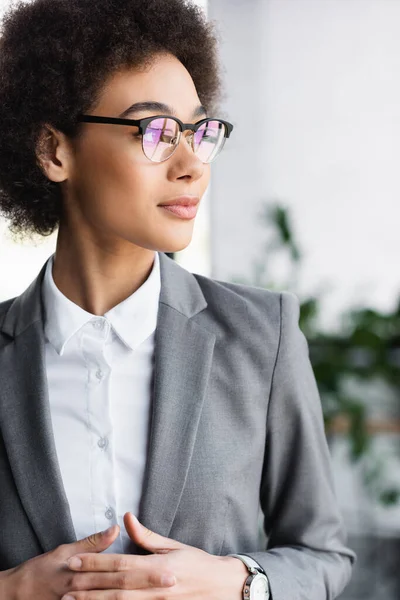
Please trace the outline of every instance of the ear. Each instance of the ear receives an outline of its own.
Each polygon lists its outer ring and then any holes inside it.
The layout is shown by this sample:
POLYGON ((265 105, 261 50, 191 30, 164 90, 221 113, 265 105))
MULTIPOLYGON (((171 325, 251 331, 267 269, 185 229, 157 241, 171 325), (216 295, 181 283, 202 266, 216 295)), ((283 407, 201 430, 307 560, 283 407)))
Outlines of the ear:
POLYGON ((52 181, 59 182, 65 181, 68 177, 68 172, 70 157, 69 147, 67 137, 61 132, 46 124, 42 128, 38 137, 35 151, 38 165, 41 169, 46 177, 52 181))

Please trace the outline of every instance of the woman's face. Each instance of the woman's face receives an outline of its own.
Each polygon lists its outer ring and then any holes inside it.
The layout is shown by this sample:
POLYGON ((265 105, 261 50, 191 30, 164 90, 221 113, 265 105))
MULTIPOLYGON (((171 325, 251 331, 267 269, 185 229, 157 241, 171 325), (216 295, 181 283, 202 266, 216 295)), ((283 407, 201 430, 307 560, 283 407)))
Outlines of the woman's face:
MULTIPOLYGON (((136 127, 95 123, 82 123, 82 136, 71 143, 71 148, 67 179, 62 182, 64 198, 65 216, 59 228, 66 222, 76 232, 78 228, 86 235, 93 236, 106 244, 119 245, 125 241, 140 247, 158 251, 174 252, 184 249, 191 241, 195 219, 185 220, 160 207, 160 203, 187 194, 202 197, 208 185, 210 176, 210 165, 204 163, 195 155, 186 139, 182 136, 178 147, 169 159, 160 163, 151 162, 144 154, 142 148, 142 139, 136 127)), ((117 117, 135 102, 156 101, 168 105, 177 117, 186 123, 194 123, 207 115, 193 116, 200 103, 192 78, 181 62, 174 55, 164 54, 156 56, 151 68, 143 72, 128 69, 115 74, 106 82, 99 102, 87 114, 117 117)), ((169 112, 151 109, 133 112, 125 118, 137 119, 169 112)))

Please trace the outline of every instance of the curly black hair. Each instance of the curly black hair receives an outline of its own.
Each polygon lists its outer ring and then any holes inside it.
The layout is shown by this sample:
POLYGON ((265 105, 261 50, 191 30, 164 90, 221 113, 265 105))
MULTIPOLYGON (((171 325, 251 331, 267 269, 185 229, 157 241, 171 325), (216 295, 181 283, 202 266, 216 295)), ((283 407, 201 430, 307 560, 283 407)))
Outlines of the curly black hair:
POLYGON ((208 20, 201 8, 187 0, 35 0, 29 3, 19 2, 11 5, 2 18, 0 44, 0 213, 10 221, 10 231, 23 236, 31 234, 50 235, 59 225, 62 212, 62 194, 60 184, 49 180, 40 167, 36 151, 43 124, 49 124, 73 138, 78 136, 81 124, 76 122, 77 115, 88 111, 97 101, 105 81, 113 72, 126 67, 147 67, 159 52, 169 52, 181 61, 192 77, 200 100, 210 115, 217 111, 222 89, 217 50, 218 35, 214 22, 208 20))

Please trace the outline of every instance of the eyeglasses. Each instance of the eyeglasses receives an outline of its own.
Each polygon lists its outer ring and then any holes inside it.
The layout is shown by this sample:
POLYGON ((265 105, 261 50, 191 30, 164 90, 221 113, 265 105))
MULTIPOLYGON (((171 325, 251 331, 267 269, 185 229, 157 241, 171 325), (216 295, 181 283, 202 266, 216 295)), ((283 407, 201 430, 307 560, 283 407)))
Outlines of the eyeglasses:
POLYGON ((190 141, 191 148, 203 163, 211 163, 221 151, 233 128, 232 124, 221 119, 209 118, 202 119, 194 124, 184 123, 176 117, 163 115, 144 118, 138 120, 80 114, 77 118, 79 122, 112 124, 121 125, 132 125, 139 128, 139 132, 142 136, 142 148, 145 156, 155 163, 163 162, 172 156, 176 150, 181 138, 182 132, 189 129, 192 133, 188 137, 190 141))

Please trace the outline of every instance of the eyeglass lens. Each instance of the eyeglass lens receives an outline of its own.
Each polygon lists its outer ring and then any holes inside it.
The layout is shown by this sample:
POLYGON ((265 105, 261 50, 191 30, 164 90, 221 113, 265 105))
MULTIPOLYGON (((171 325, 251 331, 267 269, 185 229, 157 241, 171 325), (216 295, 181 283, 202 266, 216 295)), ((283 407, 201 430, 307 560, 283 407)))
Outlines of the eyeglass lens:
MULTIPOLYGON (((147 126, 143 138, 143 149, 146 156, 151 160, 155 162, 162 162, 171 156, 175 149, 179 140, 179 125, 175 120, 167 118, 155 118, 147 126)), ((219 153, 223 148, 225 141, 225 124, 216 120, 211 120, 202 124, 193 136, 193 150, 203 163, 210 163, 219 153)))

